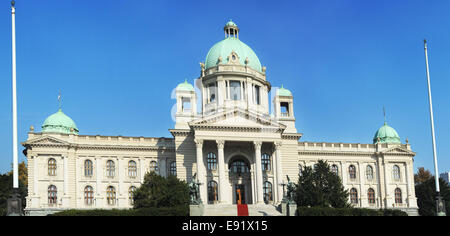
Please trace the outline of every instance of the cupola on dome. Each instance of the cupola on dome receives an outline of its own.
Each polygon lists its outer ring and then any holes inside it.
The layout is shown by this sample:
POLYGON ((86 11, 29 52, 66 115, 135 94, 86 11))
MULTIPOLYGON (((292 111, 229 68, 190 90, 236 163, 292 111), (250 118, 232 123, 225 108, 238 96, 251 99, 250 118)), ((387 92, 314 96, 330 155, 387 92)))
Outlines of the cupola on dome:
POLYGON ((176 90, 183 91, 194 91, 194 89, 193 85, 192 85, 185 80, 185 82, 184 83, 180 83, 176 88, 176 90))
POLYGON ((210 69, 208 68, 214 67, 220 64, 228 64, 230 60, 237 60, 240 65, 244 66, 246 65, 253 69, 257 71, 262 72, 262 67, 258 57, 253 50, 239 39, 239 29, 235 23, 230 20, 225 26, 224 29, 226 37, 225 39, 215 44, 209 51, 206 57, 205 62, 205 69, 210 69))
POLYGON ((73 134, 78 134, 79 131, 75 123, 70 117, 63 113, 61 109, 60 109, 55 113, 46 118, 42 126, 42 133, 54 133, 73 134))
POLYGON ((292 96, 292 95, 291 91, 283 87, 283 84, 282 87, 277 90, 276 95, 279 96, 292 96))
POLYGON ((389 126, 388 126, 386 122, 385 122, 383 126, 380 128, 378 130, 375 135, 373 139, 373 143, 375 144, 380 143, 395 143, 399 144, 401 143, 400 138, 396 130, 389 126))

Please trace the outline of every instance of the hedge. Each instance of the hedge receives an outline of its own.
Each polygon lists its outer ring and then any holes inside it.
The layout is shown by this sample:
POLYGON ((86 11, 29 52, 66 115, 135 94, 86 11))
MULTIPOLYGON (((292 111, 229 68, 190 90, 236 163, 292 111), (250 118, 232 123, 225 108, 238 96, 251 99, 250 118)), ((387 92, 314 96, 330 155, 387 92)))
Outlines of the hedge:
POLYGON ((297 207, 297 215, 300 216, 408 216, 407 213, 400 210, 386 209, 380 209, 378 210, 362 208, 337 208, 315 207, 297 207))
POLYGON ((108 210, 97 210, 99 209, 91 210, 69 210, 63 211, 49 215, 47 216, 189 216, 189 207, 183 206, 173 207, 149 208, 131 209, 121 210, 116 209, 108 210))

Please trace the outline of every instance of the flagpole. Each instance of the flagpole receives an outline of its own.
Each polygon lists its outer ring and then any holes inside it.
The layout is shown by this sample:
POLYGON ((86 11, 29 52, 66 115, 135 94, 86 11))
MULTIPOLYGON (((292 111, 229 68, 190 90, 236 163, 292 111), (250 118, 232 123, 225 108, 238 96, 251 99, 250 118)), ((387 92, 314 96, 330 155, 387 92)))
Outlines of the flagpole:
POLYGON ((435 176, 436 198, 436 203, 437 215, 444 215, 445 217, 445 205, 441 196, 440 195, 439 176, 437 160, 436 146, 435 137, 435 131, 434 124, 433 111, 432 104, 431 87, 430 83, 429 66, 428 60, 427 45, 427 41, 425 38, 424 43, 425 56, 426 64, 426 70, 428 86, 429 108, 430 112, 431 126, 432 141, 433 149, 434 164, 435 172, 435 176))
POLYGON ((16 50, 15 27, 15 3, 13 0, 11 3, 12 25, 12 97, 13 105, 12 103, 13 115, 13 188, 19 188, 18 177, 18 160, 17 125, 17 105, 16 82, 16 50))

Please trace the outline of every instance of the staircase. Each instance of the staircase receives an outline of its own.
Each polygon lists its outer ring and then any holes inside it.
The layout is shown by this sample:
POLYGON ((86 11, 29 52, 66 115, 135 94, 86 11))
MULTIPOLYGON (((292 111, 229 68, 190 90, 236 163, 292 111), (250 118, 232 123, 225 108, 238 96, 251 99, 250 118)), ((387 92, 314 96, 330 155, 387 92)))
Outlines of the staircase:
MULTIPOLYGON (((204 211, 203 216, 237 216, 237 205, 231 205, 229 204, 225 205, 219 204, 215 204, 217 205, 204 205, 204 211)), ((249 216, 280 216, 283 214, 277 210, 276 206, 272 205, 260 204, 256 204, 258 205, 248 205, 249 216)))

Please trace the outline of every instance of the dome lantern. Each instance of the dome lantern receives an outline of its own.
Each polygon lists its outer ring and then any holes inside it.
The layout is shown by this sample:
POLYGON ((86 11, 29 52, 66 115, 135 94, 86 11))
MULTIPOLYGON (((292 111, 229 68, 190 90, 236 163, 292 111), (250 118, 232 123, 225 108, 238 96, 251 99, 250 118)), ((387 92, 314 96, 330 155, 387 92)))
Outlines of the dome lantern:
POLYGON ((238 38, 239 38, 239 29, 235 23, 231 20, 228 21, 224 28, 225 34, 225 38, 231 37, 238 38))

